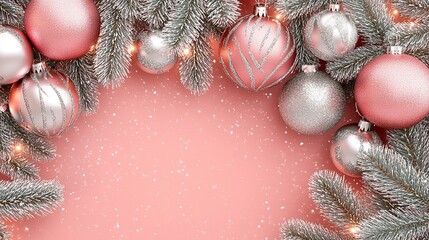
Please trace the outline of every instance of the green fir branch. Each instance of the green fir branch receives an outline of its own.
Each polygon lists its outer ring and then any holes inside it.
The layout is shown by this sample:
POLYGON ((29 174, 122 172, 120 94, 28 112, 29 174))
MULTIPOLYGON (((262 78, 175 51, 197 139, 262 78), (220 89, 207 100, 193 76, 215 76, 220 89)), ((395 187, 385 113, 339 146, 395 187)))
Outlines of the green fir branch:
POLYGON ((316 173, 311 177, 309 185, 310 185, 310 194, 312 199, 318 206, 323 216, 335 225, 343 229, 348 229, 357 225, 367 214, 365 211, 366 207, 359 201, 357 196, 353 192, 352 188, 346 183, 343 177, 340 177, 336 172, 324 170, 326 171, 320 171, 316 173))
POLYGON ((363 66, 364 66, 374 58, 382 54, 386 51, 384 46, 379 46, 367 45, 355 49, 348 55, 341 59, 330 62, 329 61, 326 67, 326 70, 333 78, 342 83, 348 83, 356 78, 363 66))
POLYGON ((6 175, 11 177, 14 180, 34 180, 39 179, 39 171, 35 164, 32 164, 34 163, 28 161, 24 156, 20 155, 13 155, 13 156, 7 159, 3 159, 3 160, 0 166, 0 172, 6 175))
POLYGON ((170 20, 166 24, 163 29, 163 35, 167 45, 172 49, 174 49, 180 55, 184 49, 188 49, 192 47, 193 43, 200 37, 200 33, 204 31, 204 21, 205 15, 204 0, 177 0, 177 5, 175 5, 176 10, 172 12, 170 16, 170 20))
POLYGON ((18 181, 20 180, 12 182, 0 181, 0 217, 7 220, 18 220, 24 218, 31 218, 35 216, 42 216, 52 212, 57 207, 63 202, 63 187, 56 181, 18 181))
POLYGON ((315 224, 307 222, 300 220, 291 220, 282 226, 281 231, 281 239, 284 240, 340 240, 347 239, 342 237, 336 233, 320 225, 315 224))
POLYGON ((333 3, 337 1, 321 0, 277 0, 275 3, 275 7, 278 12, 289 20, 293 20, 295 19, 304 17, 314 13, 322 11, 327 9, 328 4, 332 2, 333 3))
POLYGON ((0 0, 0 24, 3 24, 13 26, 22 29, 24 28, 23 20, 24 18, 24 10, 22 6, 13 1, 6 0, 6 1, 2 0, 1 2, 0 0))
POLYGON ((409 163, 406 159, 399 154, 390 149, 385 148, 381 146, 375 146, 367 152, 362 151, 358 155, 360 167, 363 172, 363 179, 368 186, 374 191, 390 201, 397 207, 407 208, 426 209, 429 207, 429 189, 427 186, 429 179, 425 174, 417 172, 410 161, 409 163))
POLYGON ((213 50, 210 44, 210 40, 208 31, 205 31, 205 33, 202 33, 190 49, 190 54, 183 56, 179 67, 180 77, 182 84, 194 94, 198 95, 204 93, 208 90, 213 79, 213 50))
POLYGON ((308 49, 305 45, 304 36, 304 31, 305 25, 309 18, 308 16, 302 16, 292 21, 290 27, 293 38, 295 42, 296 50, 296 66, 300 71, 303 65, 319 65, 319 61, 308 49))
POLYGON ((355 21, 358 29, 365 40, 367 44, 375 45, 379 45, 384 43, 386 33, 394 24, 393 18, 389 13, 384 0, 345 0, 344 5, 346 8, 348 13, 355 21))
POLYGON ((370 218, 363 221, 360 225, 360 230, 358 233, 359 239, 372 240, 390 240, 394 239, 401 240, 422 239, 420 240, 427 239, 429 235, 429 214, 426 210, 420 211, 410 209, 410 210, 381 211, 370 218))
MULTIPOLYGON (((413 52, 420 50, 425 50, 429 49, 429 27, 427 23, 398 23, 388 31, 386 35, 386 43, 392 45, 392 44, 402 46, 408 51, 413 52)), ((426 13, 429 15, 429 12, 426 13)))
POLYGON ((429 174, 428 169, 429 171, 429 124, 427 120, 425 120, 420 123, 416 125, 406 129, 398 130, 394 130, 388 131, 388 138, 389 146, 395 151, 405 158, 407 162, 412 163, 412 166, 419 172, 423 171, 429 174))
POLYGON ((9 120, 10 122, 10 116, 5 112, 0 112, 0 159, 5 159, 10 157, 12 153, 12 143, 15 136, 14 135, 14 130, 11 126, 9 120))
POLYGON ((5 112, 0 114, 3 117, 4 123, 8 125, 11 130, 13 137, 12 141, 15 140, 23 143, 25 151, 36 161, 50 160, 55 157, 55 149, 52 143, 44 138, 33 133, 27 131, 20 127, 12 117, 9 112, 5 112))
POLYGON ((206 1, 206 7, 208 15, 207 20, 215 26, 223 29, 230 26, 234 24, 237 19, 240 15, 240 2, 237 0, 212 0, 210 1, 206 1))
POLYGON ((94 113, 98 107, 99 103, 98 96, 99 96, 97 79, 95 75, 94 68, 94 54, 89 53, 80 58, 60 63, 59 68, 63 70, 69 78, 73 80, 79 95, 80 101, 80 109, 82 109, 88 113, 94 113))
POLYGON ((126 18, 116 9, 112 6, 110 1, 102 1, 99 6, 101 21, 101 25, 100 36, 97 45, 97 50, 95 58, 95 73, 100 83, 106 86, 118 87, 128 75, 131 64, 131 54, 128 50, 129 46, 131 46, 133 42, 133 20, 126 18))

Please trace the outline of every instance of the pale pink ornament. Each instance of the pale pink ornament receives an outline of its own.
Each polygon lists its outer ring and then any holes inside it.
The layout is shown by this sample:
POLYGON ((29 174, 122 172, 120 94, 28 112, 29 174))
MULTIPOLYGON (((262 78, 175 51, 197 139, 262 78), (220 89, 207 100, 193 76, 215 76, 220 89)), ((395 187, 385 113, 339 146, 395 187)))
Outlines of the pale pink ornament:
POLYGON ((60 134, 72 125, 79 115, 79 97, 73 82, 62 73, 52 69, 48 70, 44 62, 33 65, 33 73, 28 75, 20 81, 13 85, 10 94, 9 108, 13 117, 19 125, 39 135, 46 136, 56 136, 60 134))
POLYGON ((227 76, 241 87, 255 91, 263 90, 273 86, 279 83, 294 70, 295 56, 295 45, 292 36, 285 26, 276 19, 267 17, 267 7, 258 4, 255 8, 255 14, 248 15, 238 20, 236 24, 225 31, 222 37, 220 45, 220 61, 227 76))
POLYGON ((33 51, 31 45, 22 31, 16 28, 10 26, 0 25, 0 85, 12 84, 25 76, 30 70, 32 65, 33 59, 33 51))

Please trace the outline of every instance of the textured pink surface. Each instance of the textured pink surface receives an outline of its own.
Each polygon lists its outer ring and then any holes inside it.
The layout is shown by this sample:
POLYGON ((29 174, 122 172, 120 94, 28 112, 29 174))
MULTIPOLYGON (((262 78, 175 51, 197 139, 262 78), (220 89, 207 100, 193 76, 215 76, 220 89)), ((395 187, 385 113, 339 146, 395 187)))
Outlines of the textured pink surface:
POLYGON ((48 240, 103 239, 160 240, 279 239, 279 227, 286 219, 299 218, 319 222, 318 212, 308 196, 307 183, 310 176, 318 169, 335 169, 329 158, 329 139, 337 128, 354 117, 353 104, 349 105, 342 122, 333 130, 322 136, 301 136, 288 129, 282 121, 277 106, 282 84, 265 92, 255 93, 239 89, 225 76, 218 61, 215 66, 215 78, 212 88, 207 94, 197 97, 190 94, 180 85, 176 67, 169 74, 157 76, 142 73, 133 66, 130 78, 118 89, 101 89, 101 106, 96 114, 88 117, 81 116, 73 128, 55 140, 58 150, 58 157, 52 162, 39 164, 44 179, 58 179, 65 187, 65 201, 62 207, 49 216, 24 221, 14 225, 14 239, 48 240))

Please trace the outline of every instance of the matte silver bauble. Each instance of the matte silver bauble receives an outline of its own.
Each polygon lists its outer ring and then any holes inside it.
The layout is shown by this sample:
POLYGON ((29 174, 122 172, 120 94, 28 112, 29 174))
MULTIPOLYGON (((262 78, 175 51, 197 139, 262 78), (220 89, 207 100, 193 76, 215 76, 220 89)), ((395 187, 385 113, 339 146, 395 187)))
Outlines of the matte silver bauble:
POLYGON ((345 93, 340 84, 325 73, 316 70, 315 66, 303 65, 304 72, 298 74, 286 83, 280 96, 279 109, 283 119, 288 126, 297 132, 308 135, 323 134, 336 125, 343 115, 346 101, 345 93))

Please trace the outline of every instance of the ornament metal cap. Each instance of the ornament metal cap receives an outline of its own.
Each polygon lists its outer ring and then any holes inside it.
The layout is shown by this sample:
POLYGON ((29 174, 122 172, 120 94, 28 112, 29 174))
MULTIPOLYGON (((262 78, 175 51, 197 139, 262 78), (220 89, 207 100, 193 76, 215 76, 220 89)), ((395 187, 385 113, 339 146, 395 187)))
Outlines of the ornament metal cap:
POLYGON ((333 12, 337 12, 340 11, 341 6, 339 5, 341 4, 329 4, 329 11, 333 12))
POLYGON ((316 72, 318 67, 315 65, 303 65, 302 68, 302 72, 307 73, 312 73, 316 72))
POLYGON ((45 72, 47 68, 46 65, 47 64, 43 61, 41 62, 39 62, 32 65, 32 70, 34 74, 39 74, 45 72))
POLYGON ((258 4, 254 6, 254 15, 260 17, 267 17, 267 8, 266 6, 261 4, 258 4))
POLYGON ((403 54, 404 50, 405 49, 401 46, 389 46, 387 49, 387 54, 395 55, 399 55, 403 54))
POLYGON ((372 123, 369 122, 364 119, 363 119, 359 121, 358 126, 361 131, 367 132, 371 131, 372 127, 372 123))

